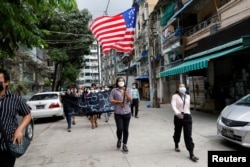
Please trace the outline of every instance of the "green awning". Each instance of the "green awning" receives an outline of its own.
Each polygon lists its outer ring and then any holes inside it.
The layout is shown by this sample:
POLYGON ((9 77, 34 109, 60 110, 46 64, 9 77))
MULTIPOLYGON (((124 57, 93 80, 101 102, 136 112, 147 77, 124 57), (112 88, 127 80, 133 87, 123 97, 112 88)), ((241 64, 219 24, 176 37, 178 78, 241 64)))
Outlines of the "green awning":
POLYGON ((231 53, 241 50, 247 47, 241 46, 236 46, 238 47, 230 48, 230 49, 219 52, 212 54, 211 54, 207 56, 192 60, 183 62, 183 63, 179 65, 162 72, 158 73, 158 78, 173 75, 184 73, 191 71, 197 70, 205 68, 209 67, 208 66, 208 64, 209 60, 217 58, 228 54, 231 53))
POLYGON ((173 1, 169 3, 164 12, 163 16, 160 21, 160 25, 163 26, 165 26, 169 20, 174 14, 174 10, 175 4, 173 1))

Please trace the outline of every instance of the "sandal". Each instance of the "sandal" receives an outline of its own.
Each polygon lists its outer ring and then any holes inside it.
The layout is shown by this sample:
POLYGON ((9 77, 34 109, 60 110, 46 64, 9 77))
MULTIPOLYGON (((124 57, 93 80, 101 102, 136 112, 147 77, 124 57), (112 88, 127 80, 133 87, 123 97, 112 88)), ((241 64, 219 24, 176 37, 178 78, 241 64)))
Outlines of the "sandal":
POLYGON ((180 152, 180 149, 179 148, 175 148, 175 152, 180 152))
POLYGON ((198 157, 194 156, 190 157, 190 159, 194 162, 196 162, 200 159, 198 157))

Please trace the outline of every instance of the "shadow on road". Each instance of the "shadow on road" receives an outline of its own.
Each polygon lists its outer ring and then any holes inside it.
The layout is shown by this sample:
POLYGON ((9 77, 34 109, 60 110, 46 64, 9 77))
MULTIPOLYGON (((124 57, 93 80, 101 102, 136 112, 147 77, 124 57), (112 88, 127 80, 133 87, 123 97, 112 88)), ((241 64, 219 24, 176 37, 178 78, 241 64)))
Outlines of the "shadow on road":
POLYGON ((63 119, 56 117, 51 117, 49 118, 43 118, 35 119, 34 122, 36 124, 44 124, 48 123, 57 122, 63 119))

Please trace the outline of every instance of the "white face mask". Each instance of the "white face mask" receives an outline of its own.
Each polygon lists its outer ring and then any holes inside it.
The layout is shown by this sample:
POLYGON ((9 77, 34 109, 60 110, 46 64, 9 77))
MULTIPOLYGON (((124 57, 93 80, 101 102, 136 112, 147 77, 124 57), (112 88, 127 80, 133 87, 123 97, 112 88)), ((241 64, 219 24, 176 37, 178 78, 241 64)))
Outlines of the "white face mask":
POLYGON ((126 84, 122 81, 120 82, 118 82, 118 86, 121 87, 122 87, 126 84))
POLYGON ((106 87, 105 90, 109 90, 110 89, 106 87))
POLYGON ((137 86, 132 86, 133 89, 137 88, 135 87, 137 86))
POLYGON ((186 88, 184 87, 180 87, 179 90, 180 93, 184 94, 186 92, 186 88))

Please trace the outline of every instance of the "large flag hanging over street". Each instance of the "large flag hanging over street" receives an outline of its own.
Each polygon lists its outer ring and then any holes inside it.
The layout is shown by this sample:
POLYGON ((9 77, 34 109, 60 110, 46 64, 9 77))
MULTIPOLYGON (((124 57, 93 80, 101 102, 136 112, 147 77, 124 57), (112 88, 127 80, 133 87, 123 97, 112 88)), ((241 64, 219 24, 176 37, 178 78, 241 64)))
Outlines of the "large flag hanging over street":
POLYGON ((137 12, 136 7, 132 7, 124 12, 113 16, 101 16, 97 18, 90 24, 90 28, 92 32, 97 40, 101 45, 104 53, 108 53, 111 49, 115 49, 120 52, 129 53, 131 53, 133 49, 133 46, 135 30, 137 12))

